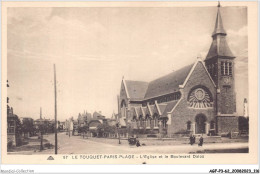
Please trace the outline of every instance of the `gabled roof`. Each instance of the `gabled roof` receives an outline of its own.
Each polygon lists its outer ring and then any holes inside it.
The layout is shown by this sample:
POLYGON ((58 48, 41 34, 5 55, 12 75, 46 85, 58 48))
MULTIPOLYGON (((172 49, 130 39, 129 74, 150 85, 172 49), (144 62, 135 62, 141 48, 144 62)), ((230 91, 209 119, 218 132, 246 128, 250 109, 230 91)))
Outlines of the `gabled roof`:
POLYGON ((165 103, 161 104, 158 104, 159 109, 161 114, 163 114, 167 106, 167 104, 165 103))
MULTIPOLYGON (((151 112, 151 116, 155 115, 153 114, 156 113, 157 109, 156 111, 156 106, 154 105, 149 105, 151 112)), ((158 113, 157 112, 157 114, 158 114, 158 113)))
POLYGON ((148 86, 148 82, 138 81, 125 80, 126 89, 128 94, 132 101, 133 100, 142 100, 144 97, 148 86))
POLYGON ((179 85, 182 85, 190 71, 193 65, 193 64, 184 67, 167 75, 166 75, 155 80, 150 82, 147 90, 145 95, 145 99, 153 98, 154 97, 163 95, 167 94, 172 93, 179 90, 179 85))
POLYGON ((144 112, 144 116, 149 115, 150 115, 150 113, 148 107, 146 106, 147 107, 142 107, 142 108, 144 112))
POLYGON ((167 113, 172 111, 173 108, 177 105, 178 101, 182 100, 180 99, 178 100, 172 101, 168 103, 167 104, 163 112, 162 111, 162 116, 160 117, 167 117, 167 113))
POLYGON ((130 114, 131 112, 132 116, 137 116, 136 110, 135 107, 131 107, 130 110, 130 114))
POLYGON ((193 65, 190 71, 187 76, 182 85, 178 86, 181 88, 184 88, 193 72, 195 69, 198 63, 202 63, 201 64, 206 72, 212 83, 213 83, 214 87, 216 87, 216 86, 212 78, 211 77, 211 76, 208 71, 201 59, 197 59, 197 60, 193 65))
POLYGON ((136 116, 139 117, 141 115, 143 115, 143 113, 141 109, 141 107, 137 107, 136 110, 138 115, 136 116))

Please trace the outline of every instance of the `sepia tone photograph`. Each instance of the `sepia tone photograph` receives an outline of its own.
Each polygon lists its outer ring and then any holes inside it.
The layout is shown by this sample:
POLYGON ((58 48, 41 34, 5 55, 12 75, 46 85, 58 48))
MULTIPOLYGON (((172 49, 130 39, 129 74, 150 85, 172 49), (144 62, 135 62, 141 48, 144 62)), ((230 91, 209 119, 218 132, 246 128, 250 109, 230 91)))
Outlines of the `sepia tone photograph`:
POLYGON ((251 133, 251 118, 257 121, 257 114, 250 110, 250 98, 249 75, 248 6, 229 2, 212 2, 206 5, 200 5, 194 2, 195 6, 174 4, 169 6, 108 6, 65 6, 12 6, 6 8, 6 68, 6 75, 2 82, 7 93, 1 97, 6 101, 2 115, 2 124, 4 136, 2 136, 2 147, 9 158, 13 156, 46 156, 46 160, 54 160, 56 155, 69 155, 80 154, 81 160, 92 159, 112 159, 155 158, 162 154, 169 154, 169 158, 205 158, 204 155, 219 154, 223 155, 242 154, 250 154, 250 136, 257 134, 257 128, 255 134, 251 133))

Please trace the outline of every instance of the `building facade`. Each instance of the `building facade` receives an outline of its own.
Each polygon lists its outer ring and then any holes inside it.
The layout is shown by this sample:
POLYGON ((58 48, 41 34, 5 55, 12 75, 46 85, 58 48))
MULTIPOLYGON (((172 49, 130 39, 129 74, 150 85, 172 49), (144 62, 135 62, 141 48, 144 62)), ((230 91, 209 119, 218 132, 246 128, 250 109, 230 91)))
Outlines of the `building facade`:
POLYGON ((19 118, 16 114, 13 113, 13 108, 8 105, 7 106, 7 147, 9 148, 13 146, 17 146, 21 145, 21 122, 19 118))
POLYGON ((133 81, 122 79, 120 94, 118 99, 119 115, 119 121, 123 120, 128 128, 130 128, 132 134, 157 135, 173 136, 177 134, 196 134, 219 135, 238 131, 238 118, 236 115, 236 104, 234 87, 234 63, 235 57, 228 46, 226 39, 227 34, 223 27, 219 4, 218 8, 215 26, 212 36, 212 43, 204 61, 198 59, 194 64, 186 66, 165 76, 159 78, 150 82, 137 81, 133 81))

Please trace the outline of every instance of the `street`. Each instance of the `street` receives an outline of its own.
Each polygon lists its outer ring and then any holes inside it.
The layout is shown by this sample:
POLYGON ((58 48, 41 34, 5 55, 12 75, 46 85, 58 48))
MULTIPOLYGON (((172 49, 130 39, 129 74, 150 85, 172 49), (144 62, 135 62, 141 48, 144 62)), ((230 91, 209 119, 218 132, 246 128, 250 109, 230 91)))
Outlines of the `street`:
MULTIPOLYGON (((231 152, 235 153, 248 152, 248 142, 223 143, 210 143, 204 144, 201 148, 196 144, 192 146, 188 144, 164 145, 144 145, 139 147, 133 146, 128 145, 128 140, 121 140, 122 144, 118 144, 118 139, 93 138, 84 138, 84 140, 82 136, 69 136, 64 133, 58 133, 58 154, 137 154, 146 153, 150 154, 161 153, 206 153, 231 153, 231 152)), ((38 151, 14 152, 8 154, 54 154, 54 148, 48 149, 42 151, 38 151)), ((52 144, 54 145, 54 133, 49 135, 45 135, 44 138, 52 144)), ((158 141, 160 140, 155 140, 151 139, 145 141, 158 141)), ((140 141, 142 145, 142 140, 140 140, 140 141)), ((167 143, 166 141, 161 143, 167 143)))

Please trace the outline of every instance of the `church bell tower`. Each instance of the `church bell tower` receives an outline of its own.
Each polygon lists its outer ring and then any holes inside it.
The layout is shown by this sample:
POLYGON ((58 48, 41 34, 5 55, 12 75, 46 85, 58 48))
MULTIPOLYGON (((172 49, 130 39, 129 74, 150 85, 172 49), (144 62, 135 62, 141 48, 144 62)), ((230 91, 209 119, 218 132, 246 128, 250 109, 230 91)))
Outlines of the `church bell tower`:
POLYGON ((227 43, 226 38, 227 34, 223 26, 221 15, 221 7, 219 3, 217 13, 215 26, 214 30, 212 34, 212 38, 213 40, 208 53, 205 60, 205 64, 209 73, 214 81, 217 87, 217 96, 216 107, 217 115, 219 116, 223 115, 227 115, 231 116, 235 114, 236 110, 236 103, 234 87, 234 61, 235 57, 232 53, 227 43))

